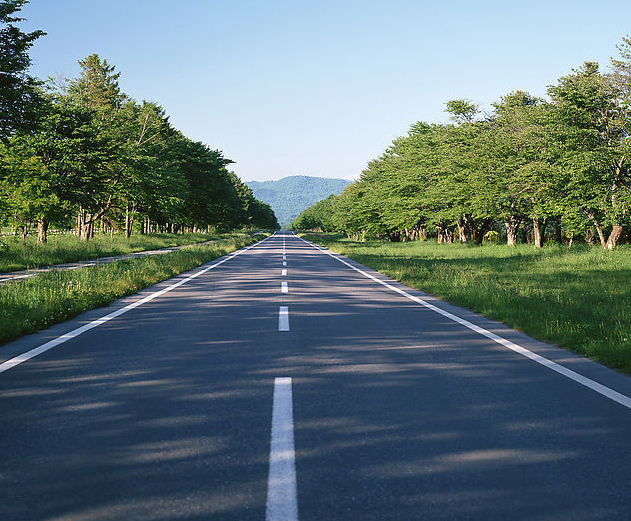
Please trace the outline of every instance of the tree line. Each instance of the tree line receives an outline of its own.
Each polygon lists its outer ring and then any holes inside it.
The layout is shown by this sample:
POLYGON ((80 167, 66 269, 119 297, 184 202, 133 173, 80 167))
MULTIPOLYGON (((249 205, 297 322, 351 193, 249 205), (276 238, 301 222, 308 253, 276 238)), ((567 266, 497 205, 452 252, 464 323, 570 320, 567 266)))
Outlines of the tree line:
POLYGON ((367 237, 386 238, 391 241, 425 239, 431 234, 440 242, 482 243, 487 238, 503 238, 509 246, 523 240, 541 248, 545 240, 596 243, 609 250, 630 239, 631 170, 631 38, 625 37, 618 47, 619 57, 611 60, 611 72, 603 73, 596 62, 587 62, 547 88, 548 99, 539 98, 522 91, 511 92, 495 103, 490 113, 481 114, 477 105, 467 99, 453 100, 445 104, 453 122, 447 124, 413 123, 406 136, 396 138, 380 157, 370 162, 357 181, 348 186, 339 196, 331 196, 305 210, 292 223, 292 228, 343 232, 359 241, 367 237))
POLYGON ((25 237, 36 225, 39 240, 45 242, 49 225, 73 229, 84 240, 92 238, 96 230, 125 232, 128 237, 134 232, 231 230, 242 226, 277 229, 278 224, 271 208, 254 197, 251 190, 227 167, 233 162, 205 144, 188 138, 172 126, 164 109, 153 101, 138 102, 122 92, 119 83, 120 72, 95 53, 80 61, 80 74, 78 78, 43 82, 27 75, 30 59, 27 52, 43 31, 23 33, 16 24, 23 20, 15 15, 28 0, 0 0, 0 225, 13 226, 25 237))

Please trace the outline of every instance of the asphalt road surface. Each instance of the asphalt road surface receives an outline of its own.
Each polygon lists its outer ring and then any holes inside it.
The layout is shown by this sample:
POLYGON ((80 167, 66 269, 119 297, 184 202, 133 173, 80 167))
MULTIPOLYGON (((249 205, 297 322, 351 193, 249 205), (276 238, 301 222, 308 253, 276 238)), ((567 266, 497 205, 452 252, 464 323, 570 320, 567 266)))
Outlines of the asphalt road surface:
POLYGON ((392 281, 345 258, 325 252, 288 233, 279 233, 249 248, 105 307, 0 348, 0 521, 205 520, 604 520, 631 519, 631 379, 392 281))

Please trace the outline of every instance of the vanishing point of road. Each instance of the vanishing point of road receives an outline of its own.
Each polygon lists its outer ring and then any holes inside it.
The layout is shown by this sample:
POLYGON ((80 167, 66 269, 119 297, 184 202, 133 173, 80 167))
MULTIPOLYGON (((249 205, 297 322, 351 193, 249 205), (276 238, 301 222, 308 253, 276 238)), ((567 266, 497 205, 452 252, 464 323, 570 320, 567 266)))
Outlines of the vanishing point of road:
POLYGON ((120 301, 0 348, 0 521, 210 520, 305 521, 341 520, 631 520, 631 380, 599 365, 404 286, 358 264, 287 233, 277 233, 267 239, 120 301))

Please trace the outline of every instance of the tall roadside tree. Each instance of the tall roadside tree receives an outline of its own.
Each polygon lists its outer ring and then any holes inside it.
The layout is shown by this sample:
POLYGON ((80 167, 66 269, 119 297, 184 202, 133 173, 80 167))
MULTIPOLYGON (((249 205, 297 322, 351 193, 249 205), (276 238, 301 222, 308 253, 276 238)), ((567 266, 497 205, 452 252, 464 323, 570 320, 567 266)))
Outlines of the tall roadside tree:
MULTIPOLYGON (((563 177, 559 191, 562 195, 565 209, 577 209, 587 217, 596 231, 604 249, 613 249, 621 237, 624 225, 628 224, 631 199, 631 175, 629 157, 630 151, 631 111, 620 84, 610 76, 600 73, 598 63, 586 62, 582 67, 561 78, 557 85, 549 87, 548 91, 552 99, 553 114, 556 124, 551 127, 559 152, 559 160, 562 166, 563 177)), ((622 62, 616 71, 621 77, 629 70, 624 68, 627 62, 622 62)))
POLYGON ((77 230, 82 241, 93 237, 95 223, 105 215, 113 205, 123 177, 124 147, 126 140, 126 115, 123 111, 123 105, 127 98, 120 90, 118 82, 120 74, 115 72, 115 67, 95 54, 79 61, 82 70, 79 78, 69 83, 69 97, 78 109, 88 112, 91 116, 90 122, 86 125, 85 132, 93 137, 95 146, 86 164, 87 168, 77 180, 81 186, 80 197, 76 202, 77 210, 77 230))
POLYGON ((31 62, 28 52, 35 40, 46 33, 40 30, 27 33, 22 32, 16 24, 24 19, 15 15, 28 0, 0 0, 0 140, 5 141, 18 129, 32 127, 35 116, 34 111, 38 102, 37 81, 26 73, 31 62))
POLYGON ((38 242, 46 242, 48 223, 55 222, 63 225, 70 208, 70 201, 81 196, 81 186, 75 187, 77 177, 84 169, 84 162, 89 153, 90 138, 79 130, 89 121, 89 114, 76 111, 74 107, 50 94, 41 93, 37 123, 33 128, 27 131, 23 129, 18 130, 11 136, 6 144, 0 144, 0 155, 2 159, 0 170, 0 185, 5 194, 12 218, 25 236, 31 222, 36 222, 38 227, 38 242))

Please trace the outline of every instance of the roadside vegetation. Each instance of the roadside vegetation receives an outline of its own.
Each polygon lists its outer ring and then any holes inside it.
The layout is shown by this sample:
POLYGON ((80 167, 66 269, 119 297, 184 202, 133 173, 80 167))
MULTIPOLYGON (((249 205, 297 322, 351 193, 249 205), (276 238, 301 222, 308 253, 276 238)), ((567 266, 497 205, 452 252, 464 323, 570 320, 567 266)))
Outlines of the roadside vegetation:
POLYGON ((617 57, 611 59, 608 71, 603 71, 596 62, 586 62, 548 87, 546 100, 518 90, 505 95, 486 113, 469 99, 455 99, 445 103, 452 122, 441 124, 419 121, 411 125, 407 135, 395 138, 381 155, 369 162, 357 181, 306 209, 290 224, 295 231, 327 232, 307 237, 406 284, 505 323, 542 340, 553 342, 625 372, 631 372, 631 159, 631 36, 619 43, 617 57))
POLYGON ((47 242, 49 228, 72 229, 81 240, 89 241, 101 233, 120 233, 130 238, 133 234, 231 231, 243 227, 274 229, 279 226, 271 208, 254 197, 251 190, 227 167, 234 162, 207 144, 189 139, 171 124, 166 110, 154 101, 136 100, 124 93, 119 82, 121 73, 97 53, 79 60, 80 70, 78 77, 44 81, 29 76, 29 50, 39 38, 45 39, 43 31, 21 32, 19 12, 27 0, 0 0, 0 77, 0 226, 11 227, 16 235, 25 238, 35 234, 38 242, 47 242))
POLYGON ((369 162, 358 181, 351 184, 338 196, 332 196, 308 208, 292 222, 292 229, 340 232, 359 240, 381 238, 392 242, 422 240, 432 236, 439 242, 480 243, 489 238, 498 238, 511 247, 522 241, 539 248, 550 241, 571 245, 579 242, 598 245, 610 250, 631 240, 631 37, 625 37, 618 47, 619 56, 611 59, 609 71, 604 73, 596 62, 587 62, 548 87, 548 99, 539 98, 521 90, 509 93, 493 104, 491 112, 480 113, 476 104, 466 99, 449 100, 445 105, 453 120, 453 124, 437 124, 420 121, 412 124, 407 135, 394 139, 381 156, 369 162))
POLYGON ((403 283, 502 322, 541 340, 551 342, 592 358, 604 364, 627 373, 631 373, 631 310, 629 274, 631 270, 631 246, 624 245, 611 252, 581 244, 570 248, 553 244, 537 249, 524 245, 512 247, 491 244, 480 247, 464 244, 440 245, 433 241, 402 243, 391 243, 384 241, 352 241, 340 234, 320 234, 308 233, 305 238, 346 256, 403 283))
POLYGON ((52 271, 26 280, 0 285, 0 344, 4 343, 73 317, 84 311, 109 304, 115 300, 199 266, 237 249, 252 243, 258 239, 250 237, 229 238, 209 245, 198 245, 161 255, 150 256, 68 271, 52 271))
POLYGON ((123 235, 97 235, 90 241, 86 242, 81 240, 73 234, 51 236, 46 243, 37 242, 33 236, 25 239, 14 237, 3 237, 0 241, 0 273, 32 268, 118 255, 198 243, 225 238, 243 236, 243 233, 234 232, 225 234, 209 233, 162 234, 149 234, 137 235, 127 238, 123 235))

